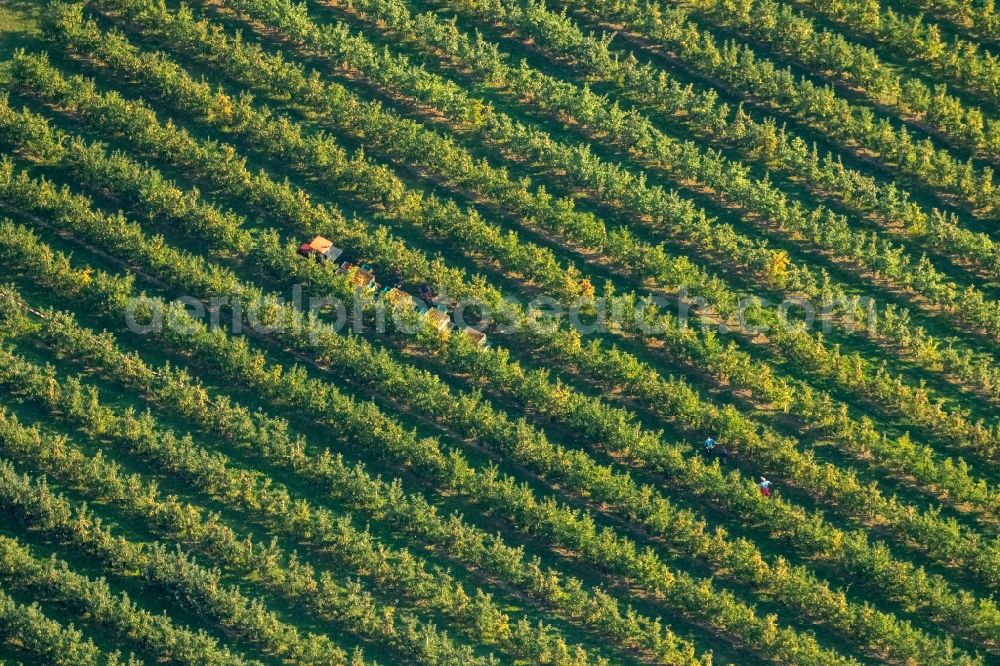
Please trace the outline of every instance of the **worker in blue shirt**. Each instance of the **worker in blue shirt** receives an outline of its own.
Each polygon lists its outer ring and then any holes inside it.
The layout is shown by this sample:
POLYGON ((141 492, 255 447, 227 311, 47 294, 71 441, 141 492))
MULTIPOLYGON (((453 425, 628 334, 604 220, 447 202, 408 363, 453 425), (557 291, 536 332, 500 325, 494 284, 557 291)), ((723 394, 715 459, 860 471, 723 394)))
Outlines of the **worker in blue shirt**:
POLYGON ((718 445, 714 438, 709 437, 704 440, 702 447, 702 451, 706 458, 710 458, 715 455, 719 458, 720 464, 725 465, 728 459, 728 451, 724 446, 718 445))

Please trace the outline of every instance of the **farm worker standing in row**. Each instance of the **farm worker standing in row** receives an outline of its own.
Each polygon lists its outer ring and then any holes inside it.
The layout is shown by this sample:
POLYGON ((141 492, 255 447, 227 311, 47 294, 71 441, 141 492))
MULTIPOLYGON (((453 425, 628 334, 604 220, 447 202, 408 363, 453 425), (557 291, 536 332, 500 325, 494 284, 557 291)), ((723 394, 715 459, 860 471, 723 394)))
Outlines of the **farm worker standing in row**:
POLYGON ((759 486, 761 494, 765 497, 771 497, 771 482, 761 475, 759 486))
POLYGON ((706 458, 710 458, 714 455, 718 456, 720 463, 724 465, 727 461, 728 457, 728 452, 726 448, 722 446, 717 446, 717 442, 713 438, 709 437, 703 442, 703 446, 702 450, 706 458))

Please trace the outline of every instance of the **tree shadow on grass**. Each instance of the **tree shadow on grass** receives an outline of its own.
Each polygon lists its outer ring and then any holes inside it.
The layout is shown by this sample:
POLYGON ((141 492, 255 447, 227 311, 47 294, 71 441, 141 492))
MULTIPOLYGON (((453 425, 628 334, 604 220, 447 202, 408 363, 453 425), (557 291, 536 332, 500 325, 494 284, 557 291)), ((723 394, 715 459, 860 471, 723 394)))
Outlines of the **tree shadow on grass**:
POLYGON ((42 46, 39 18, 45 4, 44 0, 0 0, 0 59, 6 60, 10 58, 16 49, 23 48, 30 50, 37 50, 42 46))

